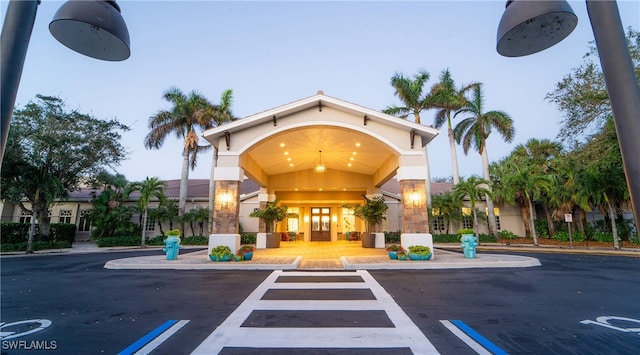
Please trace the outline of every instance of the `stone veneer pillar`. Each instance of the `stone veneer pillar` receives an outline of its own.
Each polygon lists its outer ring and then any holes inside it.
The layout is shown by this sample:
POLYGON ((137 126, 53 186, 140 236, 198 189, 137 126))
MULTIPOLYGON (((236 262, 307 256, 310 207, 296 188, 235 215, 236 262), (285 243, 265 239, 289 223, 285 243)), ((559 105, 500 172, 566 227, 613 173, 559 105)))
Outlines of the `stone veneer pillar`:
POLYGON ((237 234, 239 231, 239 181, 222 180, 220 181, 215 181, 215 187, 216 195, 214 199, 213 226, 211 233, 214 234, 237 234))
POLYGON ((401 180, 400 182, 402 201, 402 229, 403 233, 429 233, 429 222, 426 204, 425 185, 425 180, 415 180, 401 180), (417 192, 420 199, 417 203, 412 200, 414 191, 417 192))

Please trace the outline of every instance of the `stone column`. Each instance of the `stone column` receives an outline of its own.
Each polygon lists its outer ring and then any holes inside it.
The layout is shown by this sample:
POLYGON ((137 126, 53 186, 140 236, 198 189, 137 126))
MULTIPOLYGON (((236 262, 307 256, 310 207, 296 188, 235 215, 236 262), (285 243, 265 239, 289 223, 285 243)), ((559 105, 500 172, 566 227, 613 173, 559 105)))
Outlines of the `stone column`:
POLYGON ((425 184, 425 180, 410 179, 412 180, 401 180, 400 183, 402 199, 402 229, 403 233, 429 233, 429 223, 426 203, 425 184))
POLYGON ((240 181, 215 181, 215 188, 216 194, 214 197, 213 223, 212 234, 237 234, 239 230, 239 195, 240 181))

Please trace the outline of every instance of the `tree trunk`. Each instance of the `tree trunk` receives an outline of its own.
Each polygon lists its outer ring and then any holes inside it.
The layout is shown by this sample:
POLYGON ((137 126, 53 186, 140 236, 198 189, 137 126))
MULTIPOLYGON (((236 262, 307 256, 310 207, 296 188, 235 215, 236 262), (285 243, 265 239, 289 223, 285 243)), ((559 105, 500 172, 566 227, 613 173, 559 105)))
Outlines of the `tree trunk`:
POLYGON ((620 248, 618 237, 617 226, 616 226, 614 210, 608 198, 606 200, 609 218, 610 220, 613 237, 614 249, 619 250, 620 248))
POLYGON ((535 246, 539 246, 537 234, 535 228, 534 218, 533 211, 533 203, 531 199, 528 199, 529 204, 530 222, 530 226, 531 232, 533 239, 533 245, 535 246))
MULTIPOLYGON (((496 237, 496 222, 493 202, 490 196, 486 195, 486 197, 488 224, 489 235, 496 237)), ((489 163, 487 150, 485 145, 481 154, 482 158, 483 172, 483 177, 490 185, 486 187, 491 192, 489 168, 489 163)))
MULTIPOLYGON (((218 152, 217 148, 213 145, 213 153, 211 167, 210 171, 209 192, 209 197, 208 206, 210 213, 213 213, 214 209, 215 186, 214 173, 217 166, 218 152)), ((210 234, 213 230, 213 219, 211 214, 208 220, 208 230, 210 234)))
POLYGON ((525 237, 532 237, 531 231, 530 216, 529 210, 528 208, 528 204, 526 205, 520 205, 520 210, 525 229, 525 237))
POLYGON ((453 173, 453 184, 456 185, 458 184, 460 179, 459 172, 457 156, 455 141, 453 133, 453 129, 451 128, 450 117, 449 119, 448 135, 451 154, 451 158, 453 173))
POLYGON ((146 226, 148 215, 148 208, 145 208, 143 214, 141 226, 141 246, 145 246, 145 236, 146 226))
POLYGON ((545 205, 545 211, 548 229, 549 237, 551 238, 556 234, 555 229, 554 221, 553 220, 552 213, 545 205))
POLYGON ((578 217, 576 221, 576 227, 578 231, 584 235, 585 235, 584 226, 585 213, 583 209, 582 208, 578 208, 578 217))
POLYGON ((35 232, 36 224, 36 220, 38 215, 37 213, 37 209, 33 208, 33 205, 32 208, 32 216, 31 221, 28 238, 27 248, 26 253, 29 254, 33 253, 33 245, 35 232))
MULTIPOLYGON (((189 169, 189 150, 185 147, 183 151, 183 162, 182 166, 180 186, 179 193, 179 206, 178 215, 181 216, 185 213, 185 209, 186 205, 188 189, 189 169)), ((184 231, 184 222, 181 222, 181 230, 184 231)))

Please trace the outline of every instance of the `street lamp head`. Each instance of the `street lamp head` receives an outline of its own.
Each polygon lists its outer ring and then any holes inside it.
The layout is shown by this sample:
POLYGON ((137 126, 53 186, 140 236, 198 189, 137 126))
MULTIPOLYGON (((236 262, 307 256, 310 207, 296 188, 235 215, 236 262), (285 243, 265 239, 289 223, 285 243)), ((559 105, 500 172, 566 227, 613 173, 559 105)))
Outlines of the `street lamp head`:
POLYGON ((543 1, 537 0, 509 0, 506 4, 506 8, 499 25, 497 35, 497 50, 499 54, 508 57, 519 57, 539 52, 552 46, 559 42, 569 35, 576 27, 578 20, 569 4, 565 1, 547 0, 543 1))
POLYGON ((105 0, 70 0, 63 4, 56 13, 49 27, 51 34, 61 43, 71 49, 85 55, 98 59, 110 61, 121 61, 130 57, 130 40, 128 30, 120 12, 120 8, 115 1, 105 0))

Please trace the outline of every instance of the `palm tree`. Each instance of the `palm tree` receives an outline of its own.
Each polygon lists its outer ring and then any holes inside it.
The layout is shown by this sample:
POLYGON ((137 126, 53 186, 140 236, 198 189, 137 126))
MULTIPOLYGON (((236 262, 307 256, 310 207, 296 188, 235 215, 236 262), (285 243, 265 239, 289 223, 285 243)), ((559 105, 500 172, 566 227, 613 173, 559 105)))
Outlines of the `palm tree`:
POLYGON ((543 191, 547 192, 551 190, 552 184, 552 178, 550 175, 537 173, 531 166, 523 166, 515 165, 515 169, 508 175, 504 177, 504 184, 519 192, 527 201, 529 212, 529 228, 530 228, 534 246, 538 246, 538 238, 534 223, 534 200, 539 199, 543 191))
POLYGON ((456 198, 452 191, 449 191, 439 194, 433 196, 432 206, 433 210, 437 210, 438 215, 443 217, 446 227, 445 234, 449 234, 450 227, 453 220, 457 220, 460 216, 460 209, 462 206, 461 200, 456 198))
POLYGON ((413 115, 416 123, 421 124, 420 114, 423 110, 428 109, 427 94, 423 95, 424 86, 431 75, 426 70, 421 69, 414 75, 413 79, 406 77, 401 73, 395 73, 390 82, 395 91, 395 95, 398 96, 405 106, 389 106, 382 111, 385 113, 407 119, 409 115, 413 115))
MULTIPOLYGON (((535 174, 556 174, 556 166, 559 162, 558 158, 562 155, 562 146, 560 143, 546 139, 541 139, 531 138, 524 144, 520 144, 516 146, 511 155, 516 162, 518 166, 526 166, 531 168, 535 174)), ((540 197, 545 202, 544 205, 549 234, 550 238, 555 235, 553 212, 552 208, 558 209, 557 199, 549 193, 543 191, 540 197)))
MULTIPOLYGON (((204 129, 208 129, 216 127, 222 124, 236 119, 231 112, 231 107, 233 100, 233 90, 227 89, 222 92, 219 105, 210 105, 197 112, 198 118, 205 123, 204 129)), ((218 152, 216 148, 212 146, 213 150, 212 160, 210 172, 209 199, 208 204, 208 210, 213 211, 214 207, 215 185, 215 181, 213 178, 215 169, 217 165, 218 152)), ((211 231, 213 227, 213 219, 209 217, 209 223, 208 230, 211 231)))
POLYGON ((458 184, 453 187, 453 194, 457 200, 462 201, 465 197, 468 198, 473 217, 473 225, 474 233, 478 236, 478 219, 477 215, 476 202, 480 200, 483 195, 488 197, 492 195, 492 193, 487 187, 489 182, 479 177, 473 175, 467 179, 462 179, 458 184))
MULTIPOLYGON (((429 109, 428 96, 424 91, 424 87, 430 75, 425 69, 419 69, 418 73, 414 75, 413 79, 404 77, 402 73, 395 73, 390 82, 395 91, 395 95, 398 96, 405 106, 389 106, 383 110, 384 113, 400 117, 406 119, 412 114, 416 123, 421 124, 420 113, 424 110, 429 109)), ((427 175, 425 179, 426 206, 431 206, 431 183, 429 174, 429 170, 427 167, 427 175)), ((428 155, 427 150, 427 145, 425 145, 425 154, 426 166, 429 167, 428 155)))
MULTIPOLYGON (((484 112, 484 103, 481 88, 481 83, 474 87, 472 99, 467 102, 461 109, 457 111, 454 117, 460 114, 471 114, 459 122, 454 129, 454 135, 458 144, 462 144, 463 150, 466 156, 472 145, 480 154, 482 159, 483 173, 483 177, 487 182, 486 190, 491 191, 490 186, 489 161, 486 146, 487 140, 493 129, 496 129, 502 136, 504 141, 508 143, 512 141, 515 131, 512 120, 508 114, 502 111, 492 111, 484 112)), ((496 227, 495 214, 493 208, 493 202, 490 196, 487 194, 487 202, 489 226, 489 234, 495 237, 496 231, 496 227)))
POLYGON ((148 209, 152 196, 160 200, 164 197, 164 189, 166 186, 164 182, 155 177, 151 178, 148 177, 141 182, 134 182, 127 189, 129 193, 135 192, 139 192, 139 195, 137 204, 138 210, 142 212, 141 231, 141 246, 145 246, 145 232, 148 215, 148 209))
POLYGON ((149 212, 153 212, 153 218, 157 221, 161 235, 164 236, 164 231, 162 226, 163 222, 168 221, 169 223, 169 230, 173 229, 173 222, 177 219, 178 215, 178 209, 176 200, 169 199, 164 196, 160 200, 157 208, 149 212))
POLYGON ((150 117, 149 122, 150 131, 145 138, 144 143, 147 149, 159 149, 163 144, 165 139, 171 134, 175 134, 177 138, 183 139, 184 143, 182 152, 183 158, 179 198, 179 215, 183 214, 186 206, 189 170, 189 165, 193 169, 196 164, 197 152, 206 148, 198 145, 198 135, 195 129, 204 127, 205 125, 198 117, 198 111, 211 105, 202 95, 194 91, 187 96, 180 89, 173 87, 163 92, 163 98, 171 103, 174 106, 169 110, 162 110, 150 117))
POLYGON ((428 97, 429 106, 438 109, 434 118, 434 128, 440 128, 447 122, 448 135, 451 154, 453 173, 453 181, 454 185, 458 183, 460 179, 453 130, 451 113, 460 109, 466 104, 467 100, 465 95, 468 90, 478 85, 478 83, 471 83, 456 90, 455 83, 451 77, 449 69, 445 69, 440 76, 440 82, 434 85, 428 97))

